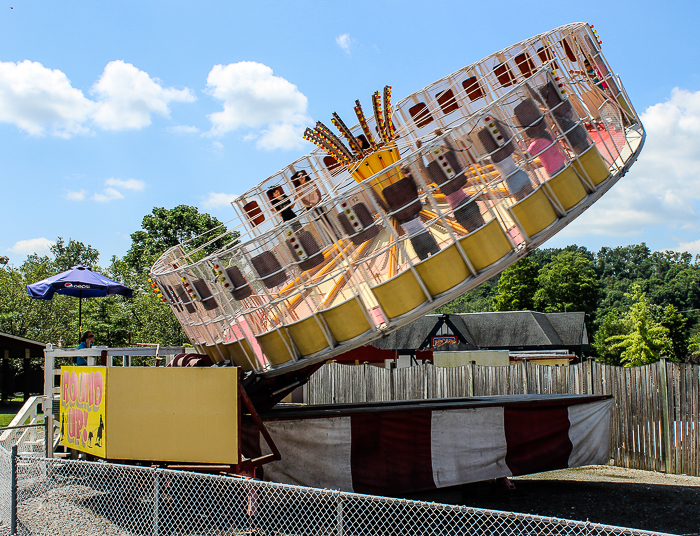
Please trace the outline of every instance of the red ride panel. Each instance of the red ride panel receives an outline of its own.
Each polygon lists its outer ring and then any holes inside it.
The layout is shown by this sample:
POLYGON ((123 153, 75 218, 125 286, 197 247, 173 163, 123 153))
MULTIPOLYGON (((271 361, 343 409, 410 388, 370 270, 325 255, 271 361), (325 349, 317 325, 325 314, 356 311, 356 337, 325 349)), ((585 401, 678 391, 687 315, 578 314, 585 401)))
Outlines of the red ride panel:
POLYGON ((421 411, 380 413, 352 415, 351 434, 351 464, 353 488, 356 493, 387 494, 432 489, 436 488, 433 477, 431 458, 431 410, 421 411))
POLYGON ((573 447, 568 433, 570 425, 567 406, 546 408, 542 407, 506 407, 504 409, 504 423, 507 448, 506 463, 514 476, 564 468, 568 468, 568 461, 573 447))

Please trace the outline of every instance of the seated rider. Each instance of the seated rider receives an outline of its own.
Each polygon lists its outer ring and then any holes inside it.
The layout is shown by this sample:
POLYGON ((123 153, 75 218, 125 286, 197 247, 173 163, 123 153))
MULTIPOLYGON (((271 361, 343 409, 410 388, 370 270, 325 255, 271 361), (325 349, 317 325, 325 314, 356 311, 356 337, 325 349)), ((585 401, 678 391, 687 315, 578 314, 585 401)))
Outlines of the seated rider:
POLYGON ((311 184, 311 180, 306 171, 300 170, 292 175, 291 179, 296 189, 301 195, 300 201, 304 207, 309 208, 313 207, 319 203, 321 199, 321 194, 319 190, 311 184))
POLYGON ((295 219, 296 215, 291 207, 292 203, 286 195, 281 186, 274 186, 267 191, 267 195, 272 205, 285 222, 295 219))

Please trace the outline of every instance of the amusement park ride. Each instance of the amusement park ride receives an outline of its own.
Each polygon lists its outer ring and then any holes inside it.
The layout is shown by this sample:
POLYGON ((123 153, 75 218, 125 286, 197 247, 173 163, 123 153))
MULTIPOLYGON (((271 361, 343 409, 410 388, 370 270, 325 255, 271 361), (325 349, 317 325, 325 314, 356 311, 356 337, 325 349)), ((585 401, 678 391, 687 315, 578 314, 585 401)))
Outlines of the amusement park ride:
POLYGON ((622 85, 603 56, 597 32, 587 23, 573 23, 525 40, 463 68, 393 104, 391 86, 371 96, 371 108, 355 101, 356 124, 350 128, 335 112, 331 121, 338 133, 321 122, 303 134, 316 148, 232 201, 235 217, 197 248, 184 243, 168 249, 151 268, 152 290, 170 306, 196 350, 217 365, 232 364, 244 371, 242 385, 257 409, 268 410, 324 363, 341 354, 380 338, 463 294, 535 250, 594 203, 628 171, 642 149, 646 133, 622 85), (216 249, 226 235, 230 238, 226 247, 216 249))
POLYGON ((335 112, 331 120, 341 134, 337 135, 320 121, 303 136, 319 147, 241 195, 232 204, 237 216, 226 224, 230 233, 240 233, 231 246, 211 252, 212 244, 222 239, 219 233, 207 244, 189 250, 186 243, 167 250, 151 269, 154 291, 169 304, 195 347, 216 363, 229 360, 256 378, 269 378, 309 367, 377 339, 454 299, 533 251, 584 211, 625 174, 642 149, 645 133, 618 78, 613 75, 600 49, 599 38, 590 25, 571 24, 518 43, 451 74, 392 105, 392 87, 372 95, 372 115, 367 118, 358 99, 354 109, 359 123, 350 129, 335 112))

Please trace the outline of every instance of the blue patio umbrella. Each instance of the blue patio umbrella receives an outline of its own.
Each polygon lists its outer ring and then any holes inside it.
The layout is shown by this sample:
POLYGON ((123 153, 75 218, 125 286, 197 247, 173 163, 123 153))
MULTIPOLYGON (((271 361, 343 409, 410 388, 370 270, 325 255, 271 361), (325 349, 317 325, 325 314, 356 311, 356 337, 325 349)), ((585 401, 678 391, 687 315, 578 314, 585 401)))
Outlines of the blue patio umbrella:
POLYGON ((27 294, 31 297, 36 299, 51 300, 55 293, 72 296, 79 298, 79 333, 82 327, 82 298, 103 297, 109 295, 121 295, 131 299, 133 290, 98 273, 83 265, 76 265, 69 270, 45 279, 27 286, 27 294))

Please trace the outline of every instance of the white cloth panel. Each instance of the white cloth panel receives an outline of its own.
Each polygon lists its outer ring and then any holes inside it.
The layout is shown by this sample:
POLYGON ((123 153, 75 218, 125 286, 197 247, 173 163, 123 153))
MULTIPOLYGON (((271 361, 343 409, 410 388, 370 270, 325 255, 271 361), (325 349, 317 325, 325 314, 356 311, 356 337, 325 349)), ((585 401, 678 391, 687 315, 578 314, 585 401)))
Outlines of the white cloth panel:
POLYGON ((432 430, 431 439, 433 474, 437 488, 513 475, 505 463, 507 448, 504 425, 504 412, 502 407, 492 407, 460 410, 434 411, 432 415, 432 430))
POLYGON ((569 431, 569 437, 573 446, 568 463, 568 467, 578 467, 588 465, 600 465, 609 463, 609 452, 611 436, 611 409, 615 399, 609 399, 594 402, 569 406, 568 411, 570 424, 569 431))
MULTIPOLYGON (((266 426, 282 455, 282 460, 264 465, 264 474, 265 480, 289 484, 320 488, 338 489, 353 492, 351 464, 351 417, 346 417, 286 421, 274 421, 266 422, 266 426)), ((271 453, 261 435, 261 450, 263 455, 271 453)))

